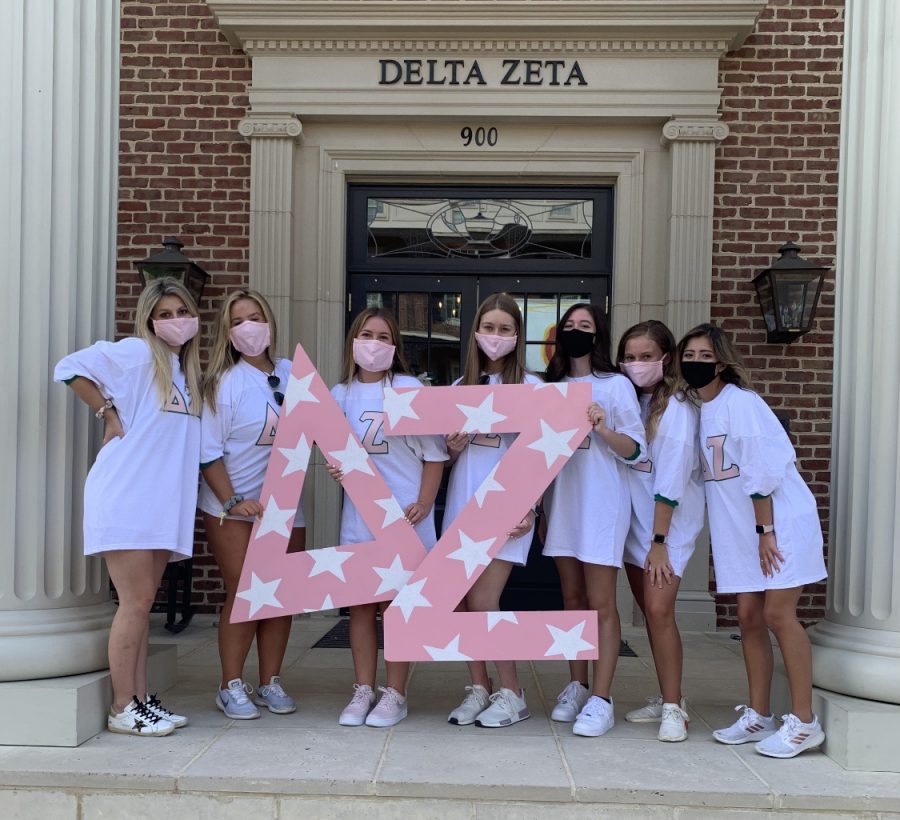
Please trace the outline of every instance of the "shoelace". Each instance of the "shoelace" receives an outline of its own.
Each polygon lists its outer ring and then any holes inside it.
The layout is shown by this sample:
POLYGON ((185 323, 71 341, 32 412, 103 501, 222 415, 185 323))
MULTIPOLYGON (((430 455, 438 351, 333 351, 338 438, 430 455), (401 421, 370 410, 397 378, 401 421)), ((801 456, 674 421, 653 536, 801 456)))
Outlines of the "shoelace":
POLYGON ((161 714, 162 717, 168 718, 174 714, 170 710, 163 706, 156 693, 154 693, 148 697, 145 705, 151 710, 161 714))
POLYGON ((663 705, 662 720, 664 721, 669 718, 673 717, 679 720, 685 720, 685 715, 680 706, 674 705, 663 705))
POLYGON ((509 713, 514 713, 517 711, 511 702, 509 697, 505 691, 500 690, 490 695, 489 699, 492 705, 494 704, 498 704, 509 713))
POLYGON ((248 695, 253 692, 253 688, 247 683, 241 683, 238 685, 230 685, 228 691, 235 704, 241 706, 246 704, 249 700, 248 695))
POLYGON ((153 724, 158 723, 162 718, 148 707, 148 705, 142 702, 135 696, 133 702, 134 707, 132 711, 141 719, 153 724))
POLYGON ((399 693, 389 687, 378 686, 378 690, 383 694, 379 705, 390 706, 398 706, 400 701, 399 693))
POLYGON ((581 684, 572 680, 558 697, 558 703, 562 704, 565 703, 573 703, 577 702, 578 690, 582 685, 581 684))
POLYGON ((802 728, 803 724, 794 714, 787 714, 782 716, 783 725, 779 731, 779 733, 786 742, 793 745, 801 743, 809 735, 802 728))
POLYGON ((267 694, 272 694, 278 697, 285 697, 287 696, 279 681, 276 677, 273 677, 269 685, 265 687, 267 694))
POLYGON ((353 684, 354 690, 354 694, 351 700, 351 704, 356 704, 363 703, 367 705, 370 701, 371 689, 367 686, 363 686, 355 683, 353 684))
POLYGON ((467 693, 465 697, 462 706, 471 705, 475 705, 476 703, 480 703, 480 699, 478 695, 475 690, 474 686, 466 686, 465 689, 467 693))

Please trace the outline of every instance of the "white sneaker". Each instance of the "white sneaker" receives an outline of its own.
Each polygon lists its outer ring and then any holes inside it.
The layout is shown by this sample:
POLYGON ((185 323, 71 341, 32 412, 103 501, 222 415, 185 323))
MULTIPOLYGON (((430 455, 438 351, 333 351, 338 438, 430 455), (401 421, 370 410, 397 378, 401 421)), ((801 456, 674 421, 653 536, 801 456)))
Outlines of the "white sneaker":
POLYGON ((713 731, 713 737, 719 742, 731 745, 762 741, 775 733, 777 728, 774 716, 763 717, 749 706, 739 705, 734 710, 743 712, 736 722, 727 728, 713 731))
POLYGON ((345 726, 359 726, 364 724, 375 700, 375 696, 371 686, 353 683, 354 695, 339 717, 339 724, 345 726))
POLYGON ((663 703, 661 723, 658 733, 658 740, 666 742, 679 742, 687 739, 688 715, 677 703, 663 703))
MULTIPOLYGON (((657 695, 651 698, 648 698, 646 704, 642 707, 629 711, 625 716, 625 720, 629 722, 641 723, 648 722, 659 722, 662 718, 663 699, 661 695, 657 695)), ((686 700, 682 697, 679 704, 680 708, 687 714, 686 700)), ((689 715, 686 719, 690 721, 689 715)))
POLYGON ((114 733, 127 734, 141 736, 165 736, 171 734, 176 728, 171 722, 160 717, 152 711, 135 696, 122 712, 116 713, 109 711, 107 725, 108 730, 114 733))
POLYGON ((229 680, 226 689, 217 689, 216 707, 224 712, 226 716, 232 719, 245 720, 260 718, 260 712, 250 699, 249 695, 253 693, 252 687, 240 678, 229 680))
POLYGON ((151 695, 148 692, 145 706, 159 717, 172 723, 177 728, 182 728, 188 724, 188 717, 174 713, 164 707, 155 693, 151 695))
POLYGON ((792 758, 804 751, 818 747, 825 741, 825 734, 816 716, 813 716, 813 721, 809 723, 802 723, 793 713, 782 716, 783 724, 778 731, 756 745, 755 749, 758 753, 775 758, 792 758))
POLYGON ((573 727, 573 733, 580 736, 593 737, 601 736, 611 729, 615 724, 613 704, 598 696, 591 696, 577 717, 573 727))
POLYGON ((487 709, 490 703, 490 694, 485 687, 476 684, 465 687, 467 693, 462 703, 449 713, 448 722, 457 725, 468 725, 473 724, 480 713, 487 709))
POLYGON ((391 687, 378 687, 382 694, 377 704, 368 714, 365 720, 366 726, 383 728, 395 725, 407 717, 407 698, 391 687))
POLYGON ((490 696, 490 706, 480 713, 475 720, 476 725, 486 728, 496 728, 508 726, 529 718, 530 714, 524 698, 524 689, 518 694, 508 688, 501 688, 490 696))
POLYGON ((590 696, 589 690, 578 681, 571 681, 558 696, 557 703, 551 713, 551 720, 569 723, 574 722, 590 696))

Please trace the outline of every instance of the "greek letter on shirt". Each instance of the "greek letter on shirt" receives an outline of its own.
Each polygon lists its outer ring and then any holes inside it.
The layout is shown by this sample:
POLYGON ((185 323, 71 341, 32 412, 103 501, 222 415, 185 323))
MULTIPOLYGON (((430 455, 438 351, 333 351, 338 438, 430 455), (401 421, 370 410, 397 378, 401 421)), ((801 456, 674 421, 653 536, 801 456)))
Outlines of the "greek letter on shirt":
POLYGON ((708 436, 705 447, 712 451, 712 469, 710 467, 705 451, 701 448, 701 463, 704 481, 722 481, 739 477, 740 473, 739 465, 733 464, 726 468, 724 463, 725 459, 724 447, 727 435, 708 436))
POLYGON ((366 411, 360 415, 359 421, 368 423, 368 427, 362 439, 362 443, 366 451, 370 454, 386 454, 390 451, 388 443, 383 437, 383 431, 384 413, 379 411, 366 411))
POLYGON ((189 403, 179 388, 173 383, 163 410, 165 412, 188 415, 189 413, 189 403))
POLYGON ((256 443, 259 446, 273 446, 279 418, 278 413, 272 405, 266 402, 266 418, 261 432, 256 443))

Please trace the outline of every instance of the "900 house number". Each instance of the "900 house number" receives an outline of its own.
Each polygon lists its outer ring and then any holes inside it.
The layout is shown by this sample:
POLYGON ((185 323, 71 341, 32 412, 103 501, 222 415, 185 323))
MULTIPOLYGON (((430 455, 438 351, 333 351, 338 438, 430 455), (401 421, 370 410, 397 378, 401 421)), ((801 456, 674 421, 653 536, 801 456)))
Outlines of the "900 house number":
POLYGON ((499 137, 497 127, 491 127, 488 128, 480 127, 473 128, 469 126, 464 126, 460 132, 460 137, 463 142, 463 147, 469 147, 473 145, 480 147, 485 145, 493 147, 497 145, 499 137))

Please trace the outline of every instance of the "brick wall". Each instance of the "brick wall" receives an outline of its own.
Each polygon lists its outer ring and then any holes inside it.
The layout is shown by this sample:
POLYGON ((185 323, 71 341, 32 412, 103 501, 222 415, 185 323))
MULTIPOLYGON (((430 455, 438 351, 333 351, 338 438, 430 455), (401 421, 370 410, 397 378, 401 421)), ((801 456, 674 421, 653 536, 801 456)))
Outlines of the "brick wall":
MULTIPOLYGON (((713 319, 735 333, 753 371, 756 384, 772 407, 788 414, 802 472, 818 497, 826 532, 829 488, 833 306, 833 278, 826 281, 815 330, 793 345, 767 345, 751 278, 769 264, 784 240, 796 240, 806 258, 831 266, 835 252, 837 164, 841 72, 842 0, 772 0, 743 48, 726 56, 721 62, 722 115, 732 132, 717 152, 713 261, 713 319)), ((176 234, 185 244, 185 253, 213 274, 202 304, 204 322, 212 319, 211 305, 225 289, 246 284, 249 216, 249 145, 237 134, 237 123, 246 114, 251 61, 226 43, 205 3, 122 3, 121 78, 121 123, 117 297, 117 334, 129 335, 140 284, 133 263, 157 247, 163 235, 176 234)), ((195 596, 201 610, 212 611, 222 597, 216 570, 199 531, 195 565, 195 596)), ((824 604, 824 583, 800 602, 806 619, 820 618, 824 604)), ((721 595, 718 601, 719 625, 734 623, 733 599, 721 595)))
MULTIPOLYGON (((763 394, 771 407, 790 418, 791 436, 797 450, 799 469, 817 498, 826 538, 828 522, 834 310, 834 270, 827 275, 813 331, 790 345, 766 344, 764 327, 751 279, 777 256, 777 250, 788 238, 802 247, 801 255, 817 264, 833 266, 835 254, 843 17, 843 0, 772 0, 763 12, 755 31, 740 50, 730 53, 720 62, 721 112, 731 135, 719 146, 716 162, 713 250, 712 320, 734 333, 751 369, 754 387, 763 394)), ((801 618, 812 621, 824 615, 825 583, 808 588, 800 603, 801 618)), ((717 605, 719 625, 736 624, 734 596, 718 596, 717 605)))
MULTIPOLYGON (((185 244, 184 253, 212 274, 201 304, 203 322, 212 322, 212 307, 225 290, 246 284, 248 264, 250 146, 236 131, 248 108, 247 89, 251 76, 249 57, 228 45, 205 3, 123 2, 121 9, 121 65, 117 300, 116 331, 119 336, 131 335, 140 281, 133 263, 158 249, 164 235, 175 234, 185 244)), ((224 598, 216 566, 207 551, 200 526, 194 562, 194 589, 200 611, 215 611, 215 604, 224 598)))

